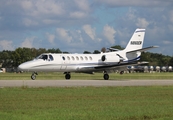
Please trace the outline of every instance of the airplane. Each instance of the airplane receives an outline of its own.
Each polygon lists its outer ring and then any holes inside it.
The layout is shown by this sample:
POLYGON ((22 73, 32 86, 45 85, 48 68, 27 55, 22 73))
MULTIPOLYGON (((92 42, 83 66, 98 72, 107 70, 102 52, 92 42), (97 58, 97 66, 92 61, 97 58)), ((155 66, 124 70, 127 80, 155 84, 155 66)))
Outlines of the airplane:
MULTIPOLYGON (((110 48, 111 52, 104 52, 106 53, 101 52, 100 54, 66 54, 60 53, 62 54, 52 53, 44 53, 40 55, 34 59, 30 61, 26 62, 23 63, 18 66, 18 69, 22 71, 29 71, 33 72, 30 79, 35 80, 36 78, 37 72, 41 71, 44 72, 64 72, 65 76, 65 79, 69 80, 71 77, 71 72, 87 73, 92 74, 92 73, 102 71, 104 80, 108 80, 109 78, 109 73, 110 73, 118 69, 123 69, 128 66, 131 65, 139 65, 144 64, 149 62, 140 62, 139 64, 138 60, 140 59, 141 53, 142 52, 153 48, 157 48, 159 46, 152 46, 144 48, 142 48, 143 46, 144 39, 145 33, 145 29, 136 29, 129 42, 124 50, 119 50, 110 48)), ((119 72, 122 74, 123 72, 124 71, 119 72)))

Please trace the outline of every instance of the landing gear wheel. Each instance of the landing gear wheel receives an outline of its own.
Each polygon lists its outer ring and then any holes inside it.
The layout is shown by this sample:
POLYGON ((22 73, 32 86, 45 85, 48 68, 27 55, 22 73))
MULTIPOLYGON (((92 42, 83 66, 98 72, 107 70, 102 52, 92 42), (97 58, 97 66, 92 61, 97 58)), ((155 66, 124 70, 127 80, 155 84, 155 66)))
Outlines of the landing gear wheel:
POLYGON ((36 75, 34 74, 32 74, 31 77, 32 80, 35 80, 36 79, 36 75))
POLYGON ((71 75, 70 74, 66 74, 65 77, 68 81, 71 77, 71 75))
POLYGON ((103 78, 104 76, 104 80, 108 80, 109 79, 109 75, 108 74, 104 74, 103 78))
POLYGON ((34 80, 36 79, 36 75, 38 75, 37 72, 33 72, 31 76, 31 79, 34 80))
POLYGON ((121 75, 124 74, 124 71, 121 71, 120 73, 121 75))

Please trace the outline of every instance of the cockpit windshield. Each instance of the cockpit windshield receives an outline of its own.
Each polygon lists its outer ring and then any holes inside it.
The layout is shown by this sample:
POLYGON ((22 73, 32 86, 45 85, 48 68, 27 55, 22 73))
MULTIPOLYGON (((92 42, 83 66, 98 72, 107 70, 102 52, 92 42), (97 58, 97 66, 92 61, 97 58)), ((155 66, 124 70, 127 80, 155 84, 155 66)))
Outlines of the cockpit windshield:
POLYGON ((50 54, 42 54, 35 59, 42 59, 48 61, 53 61, 54 59, 52 55, 50 54))

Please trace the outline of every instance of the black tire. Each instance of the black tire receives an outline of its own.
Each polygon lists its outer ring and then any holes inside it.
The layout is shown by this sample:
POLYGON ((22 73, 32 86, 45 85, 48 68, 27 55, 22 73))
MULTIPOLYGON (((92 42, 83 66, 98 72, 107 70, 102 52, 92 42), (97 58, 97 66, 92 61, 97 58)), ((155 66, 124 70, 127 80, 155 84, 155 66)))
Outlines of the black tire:
POLYGON ((31 75, 31 79, 34 80, 36 79, 36 75, 32 74, 34 75, 31 75))
POLYGON ((68 80, 72 77, 71 76, 70 74, 66 74, 65 77, 66 80, 68 80))
POLYGON ((124 71, 121 71, 120 73, 121 75, 124 74, 124 71))
POLYGON ((109 79, 109 75, 108 74, 104 74, 103 78, 104 76, 104 80, 108 80, 109 79))

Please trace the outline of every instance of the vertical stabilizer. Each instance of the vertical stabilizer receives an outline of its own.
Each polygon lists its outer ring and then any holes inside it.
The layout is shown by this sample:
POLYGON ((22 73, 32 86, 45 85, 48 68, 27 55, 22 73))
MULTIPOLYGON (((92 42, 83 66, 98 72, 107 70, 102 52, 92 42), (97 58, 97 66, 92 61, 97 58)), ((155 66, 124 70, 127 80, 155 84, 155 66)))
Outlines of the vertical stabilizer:
POLYGON ((143 45, 144 37, 145 33, 145 29, 136 29, 133 35, 130 40, 125 49, 126 52, 134 51, 135 50, 142 49, 143 45))

